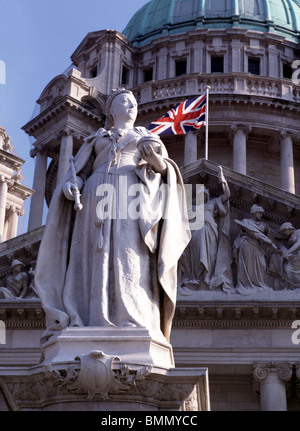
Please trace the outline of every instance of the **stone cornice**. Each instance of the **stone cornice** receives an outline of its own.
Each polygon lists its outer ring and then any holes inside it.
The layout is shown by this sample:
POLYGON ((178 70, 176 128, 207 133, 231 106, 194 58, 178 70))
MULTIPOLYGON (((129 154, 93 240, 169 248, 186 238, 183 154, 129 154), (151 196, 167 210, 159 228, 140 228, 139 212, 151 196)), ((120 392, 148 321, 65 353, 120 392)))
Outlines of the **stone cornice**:
MULTIPOLYGON (((243 298, 244 301, 235 301, 226 302, 226 294, 224 294, 224 303, 221 299, 217 302, 211 300, 204 301, 183 302, 179 299, 177 302, 176 312, 173 322, 173 328, 193 328, 210 329, 217 328, 224 329, 232 328, 237 329, 242 328, 246 329, 257 328, 263 328, 267 329, 276 328, 291 328, 292 322, 300 317, 300 293, 298 300, 289 302, 281 301, 270 303, 266 301, 256 301, 250 302, 243 298)), ((209 291, 206 296, 209 298, 209 291)))
POLYGON ((14 181, 13 184, 10 189, 10 193, 12 193, 19 197, 23 200, 29 198, 34 192, 34 190, 27 187, 23 185, 18 182, 14 181))
POLYGON ((9 152, 0 149, 0 159, 1 161, 5 161, 12 169, 15 169, 19 167, 25 163, 25 160, 9 152))
POLYGON ((101 113, 97 113, 88 109, 85 104, 75 99, 70 96, 65 96, 62 98, 25 125, 22 128, 25 132, 34 137, 34 134, 39 128, 44 126, 63 111, 71 109, 74 109, 84 115, 91 118, 99 123, 103 121, 103 117, 101 113))
MULTIPOLYGON (((213 301, 205 304, 201 303, 183 304, 179 301, 177 304, 175 316, 173 322, 173 329, 258 329, 291 329, 293 321, 300 318, 300 300, 294 304, 281 303, 271 304, 258 302, 250 304, 249 303, 228 305, 220 301, 216 305, 213 301)), ((0 320, 4 321, 7 329, 19 328, 20 329, 36 329, 44 328, 45 324, 45 313, 38 298, 33 300, 29 299, 8 301, 6 300, 0 300, 0 320)))
POLYGON ((8 274, 10 270, 10 263, 15 259, 21 260, 24 265, 31 267, 36 260, 39 247, 42 236, 44 230, 44 226, 30 232, 23 234, 1 243, 0 246, 0 278, 1 278, 8 274))
POLYGON ((6 329, 43 329, 45 326, 45 314, 40 303, 39 299, 33 300, 27 299, 21 300, 19 299, 14 301, 0 300, 0 320, 4 321, 6 329))

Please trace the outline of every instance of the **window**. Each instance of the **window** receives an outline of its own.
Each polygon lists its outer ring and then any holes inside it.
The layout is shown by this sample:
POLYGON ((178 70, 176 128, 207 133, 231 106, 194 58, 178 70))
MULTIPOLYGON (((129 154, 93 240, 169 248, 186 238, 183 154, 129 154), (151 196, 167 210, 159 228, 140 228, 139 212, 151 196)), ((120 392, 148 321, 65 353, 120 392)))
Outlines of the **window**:
POLYGON ((96 77, 98 73, 98 69, 97 65, 93 67, 90 69, 90 78, 94 78, 96 77))
POLYGON ((290 79, 292 78, 293 71, 290 65, 288 64, 283 64, 283 78, 290 79))
POLYGON ((214 56, 216 57, 211 57, 211 73, 223 73, 224 71, 224 60, 223 56, 218 56, 220 57, 214 56))
POLYGON ((175 72, 176 76, 180 76, 187 73, 187 61, 185 60, 179 60, 181 61, 176 61, 175 72))
POLYGON ((248 61, 248 72, 252 74, 259 75, 260 73, 260 59, 254 58, 249 58, 248 61))
POLYGON ((128 85, 129 81, 129 69, 124 66, 123 65, 122 74, 122 85, 128 85))
POLYGON ((153 68, 149 68, 151 69, 144 70, 144 82, 151 81, 153 80, 153 68))

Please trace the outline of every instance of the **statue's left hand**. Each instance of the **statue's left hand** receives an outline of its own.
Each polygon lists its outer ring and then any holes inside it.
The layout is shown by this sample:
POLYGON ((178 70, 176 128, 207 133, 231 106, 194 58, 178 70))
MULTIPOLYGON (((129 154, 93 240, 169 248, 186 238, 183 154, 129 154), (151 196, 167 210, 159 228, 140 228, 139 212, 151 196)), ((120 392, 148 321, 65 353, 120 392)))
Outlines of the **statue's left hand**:
POLYGON ((149 144, 149 145, 146 143, 141 146, 141 154, 143 159, 152 166, 154 171, 163 175, 167 174, 167 166, 165 161, 161 154, 154 151, 153 147, 149 144))
POLYGON ((222 184, 222 183, 226 184, 226 179, 225 179, 222 166, 219 166, 219 170, 218 177, 220 183, 222 184))

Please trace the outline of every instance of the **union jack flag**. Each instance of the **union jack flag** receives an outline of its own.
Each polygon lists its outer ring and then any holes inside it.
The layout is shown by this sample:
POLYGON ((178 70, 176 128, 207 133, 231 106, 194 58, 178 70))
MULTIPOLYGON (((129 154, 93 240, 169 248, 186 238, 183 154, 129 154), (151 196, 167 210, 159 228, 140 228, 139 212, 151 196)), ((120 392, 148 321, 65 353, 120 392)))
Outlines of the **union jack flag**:
POLYGON ((205 125, 206 109, 206 95, 203 95, 186 100, 181 103, 167 112, 164 116, 153 122, 149 125, 148 129, 151 133, 155 133, 160 135, 175 134, 186 134, 191 131, 198 129, 205 125))

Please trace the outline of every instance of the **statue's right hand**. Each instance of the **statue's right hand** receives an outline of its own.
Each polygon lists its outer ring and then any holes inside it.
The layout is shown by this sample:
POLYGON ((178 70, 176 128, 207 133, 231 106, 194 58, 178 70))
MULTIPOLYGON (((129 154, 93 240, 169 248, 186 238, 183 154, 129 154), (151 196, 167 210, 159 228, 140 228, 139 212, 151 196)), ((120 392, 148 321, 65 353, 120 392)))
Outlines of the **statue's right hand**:
POLYGON ((71 181, 67 181, 63 187, 63 192, 65 196, 68 200, 75 200, 74 189, 75 191, 75 186, 71 181))
MULTIPOLYGON (((70 200, 75 200, 75 196, 76 186, 72 181, 67 181, 64 186, 63 188, 63 192, 66 198, 70 200)), ((83 179, 79 176, 76 177, 76 178, 78 190, 80 191, 83 187, 83 179)))

